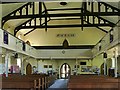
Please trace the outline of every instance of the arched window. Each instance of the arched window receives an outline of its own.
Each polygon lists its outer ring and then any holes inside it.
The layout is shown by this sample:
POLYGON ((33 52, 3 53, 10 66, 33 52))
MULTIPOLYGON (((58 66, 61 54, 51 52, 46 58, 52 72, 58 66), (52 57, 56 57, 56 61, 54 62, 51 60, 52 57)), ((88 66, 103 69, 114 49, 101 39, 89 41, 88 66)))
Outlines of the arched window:
POLYGON ((69 44, 67 40, 65 39, 63 42, 63 47, 66 48, 70 45, 69 44))
POLYGON ((65 63, 61 66, 60 70, 60 74, 61 78, 65 78, 65 79, 69 77, 70 75, 71 70, 69 65, 66 63, 65 63))

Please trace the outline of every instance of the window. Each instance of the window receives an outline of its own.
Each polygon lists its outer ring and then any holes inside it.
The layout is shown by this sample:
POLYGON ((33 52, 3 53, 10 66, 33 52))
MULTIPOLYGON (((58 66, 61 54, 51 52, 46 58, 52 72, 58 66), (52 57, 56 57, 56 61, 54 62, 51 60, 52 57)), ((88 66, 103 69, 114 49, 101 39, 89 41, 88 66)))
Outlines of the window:
POLYGON ((48 68, 48 65, 44 65, 44 68, 48 68))
POLYGON ((21 67, 21 59, 19 58, 17 58, 17 66, 21 67))
POLYGON ((49 65, 49 68, 52 68, 52 65, 49 65))
POLYGON ((86 65, 86 62, 80 62, 80 65, 86 65))

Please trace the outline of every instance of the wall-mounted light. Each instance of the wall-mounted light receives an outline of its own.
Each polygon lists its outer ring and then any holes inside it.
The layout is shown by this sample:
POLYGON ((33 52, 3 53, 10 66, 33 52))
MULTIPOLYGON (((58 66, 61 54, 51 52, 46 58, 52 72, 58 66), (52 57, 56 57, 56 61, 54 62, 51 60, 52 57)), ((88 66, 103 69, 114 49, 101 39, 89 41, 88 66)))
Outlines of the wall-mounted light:
POLYGON ((99 52, 100 51, 102 47, 101 44, 101 42, 99 42, 98 47, 99 52))
POLYGON ((113 30, 111 30, 109 36, 110 34, 109 38, 110 36, 110 44, 112 42, 114 38, 113 34, 113 30))
POLYGON ((103 54, 103 58, 107 58, 107 53, 105 51, 103 54))
POLYGON ((2 54, 2 57, 5 57, 5 54, 2 54))

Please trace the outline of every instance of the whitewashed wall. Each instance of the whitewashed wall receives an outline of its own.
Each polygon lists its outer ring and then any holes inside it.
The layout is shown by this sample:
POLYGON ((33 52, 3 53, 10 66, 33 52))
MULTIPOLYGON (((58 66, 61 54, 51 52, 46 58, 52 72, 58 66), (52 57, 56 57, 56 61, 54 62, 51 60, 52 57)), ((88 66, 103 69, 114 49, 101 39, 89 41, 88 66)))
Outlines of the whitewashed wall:
POLYGON ((4 44, 3 39, 3 31, 4 30, 0 29, 0 47, 7 48, 5 49, 11 50, 15 52, 19 53, 33 57, 38 57, 36 56, 37 54, 37 50, 30 46, 26 44, 26 51, 23 51, 22 48, 22 42, 24 42, 20 40, 10 34, 8 34, 8 44, 4 44))
POLYGON ((101 46, 102 47, 100 51, 98 50, 99 46, 99 43, 92 49, 93 57, 103 52, 108 50, 113 47, 119 43, 119 37, 118 39, 119 34, 119 30, 118 27, 115 27, 113 30, 113 40, 110 44, 110 35, 109 34, 111 33, 109 33, 102 39, 101 46))

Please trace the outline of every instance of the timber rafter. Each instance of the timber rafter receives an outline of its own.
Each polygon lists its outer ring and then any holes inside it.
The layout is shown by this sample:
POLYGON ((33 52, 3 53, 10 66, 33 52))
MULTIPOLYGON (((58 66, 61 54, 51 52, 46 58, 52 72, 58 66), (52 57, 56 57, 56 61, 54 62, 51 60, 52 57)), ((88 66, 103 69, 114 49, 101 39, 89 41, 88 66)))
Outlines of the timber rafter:
POLYGON ((30 19, 15 28, 14 32, 14 36, 20 29, 33 29, 25 34, 26 35, 33 31, 37 28, 45 28, 46 32, 47 30, 47 28, 60 28, 77 27, 81 27, 83 31, 83 27, 95 27, 107 33, 107 31, 99 27, 109 26, 114 28, 115 24, 101 17, 102 16, 118 16, 120 15, 120 11, 119 9, 112 6, 104 2, 97 2, 98 10, 99 11, 95 11, 94 8, 94 2, 83 2, 83 4, 82 8, 73 8, 51 9, 47 9, 44 3, 40 2, 39 1, 38 9, 38 13, 35 12, 35 7, 36 9, 35 2, 29 2, 16 10, 12 12, 6 16, 2 18, 2 27, 8 20, 19 19, 30 19), (60 25, 49 25, 48 22, 49 22, 56 19, 53 18, 59 19, 59 17, 64 20, 71 19, 71 20, 75 18, 76 19, 81 20, 81 24, 79 23, 80 24, 60 25), (50 11, 61 11, 63 10, 78 10, 81 12, 77 13, 57 13, 49 14, 50 11), (39 18, 40 23, 38 25, 37 21, 39 18), (104 6, 104 11, 101 10, 101 6, 103 8, 104 6), (87 7, 91 7, 90 11, 89 9, 88 11, 87 7), (43 4, 44 9, 43 11, 42 6, 43 4), (92 18, 92 21, 89 20, 92 18), (44 20, 44 22, 41 21, 44 20), (32 12, 29 11, 31 10, 32 12), (96 21, 97 19, 97 23, 96 21), (23 12, 24 11, 26 12, 23 12), (64 18, 65 17, 67 18, 64 18))

